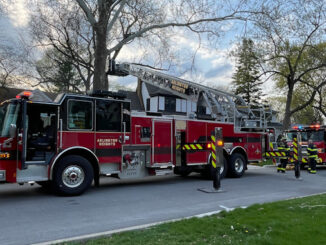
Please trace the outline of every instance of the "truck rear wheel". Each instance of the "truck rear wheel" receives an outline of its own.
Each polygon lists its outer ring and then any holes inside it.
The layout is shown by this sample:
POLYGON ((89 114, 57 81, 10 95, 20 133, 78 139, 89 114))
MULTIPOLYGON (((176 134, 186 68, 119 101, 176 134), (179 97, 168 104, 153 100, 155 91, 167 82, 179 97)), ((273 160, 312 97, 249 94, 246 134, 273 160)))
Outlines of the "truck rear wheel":
POLYGON ((75 155, 70 155, 61 159, 57 164, 55 168, 52 182, 52 186, 55 192, 61 195, 65 195, 69 196, 80 195, 89 188, 93 180, 94 176, 94 172, 92 167, 89 161, 82 157, 75 155))
POLYGON ((246 161, 244 156, 242 154, 238 153, 235 153, 231 155, 229 165, 228 175, 231 177, 236 178, 241 178, 244 173, 246 165, 246 161))

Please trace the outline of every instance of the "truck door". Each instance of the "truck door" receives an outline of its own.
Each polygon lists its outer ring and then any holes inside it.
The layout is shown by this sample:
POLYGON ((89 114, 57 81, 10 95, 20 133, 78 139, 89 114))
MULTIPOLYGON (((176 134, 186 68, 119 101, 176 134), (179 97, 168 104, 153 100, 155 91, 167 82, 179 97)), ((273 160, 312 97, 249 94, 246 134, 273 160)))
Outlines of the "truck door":
POLYGON ((122 153, 122 144, 130 144, 130 103, 117 100, 96 100, 96 133, 95 137, 96 145, 96 155, 98 156, 100 163, 121 163, 122 153))
POLYGON ((58 114, 58 106, 51 104, 37 103, 27 103, 26 118, 26 122, 25 123, 27 127, 25 138, 26 145, 24 147, 26 147, 26 154, 24 158, 26 164, 48 164, 51 160, 55 154, 57 147, 58 114))
POLYGON ((172 164, 172 141, 173 137, 172 136, 172 120, 153 120, 152 146, 152 164, 168 164, 168 165, 172 164))

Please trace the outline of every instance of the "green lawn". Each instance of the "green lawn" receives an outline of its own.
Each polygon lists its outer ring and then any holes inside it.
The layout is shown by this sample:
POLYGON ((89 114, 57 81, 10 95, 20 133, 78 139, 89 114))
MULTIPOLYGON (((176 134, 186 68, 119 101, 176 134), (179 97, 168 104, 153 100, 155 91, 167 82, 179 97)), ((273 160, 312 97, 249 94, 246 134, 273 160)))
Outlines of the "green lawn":
POLYGON ((113 235, 110 237, 76 243, 75 244, 142 244, 224 244, 278 244, 326 244, 326 195, 318 195, 309 197, 278 202, 260 205, 254 205, 244 209, 236 209, 230 212, 222 212, 216 215, 202 218, 195 218, 159 225, 148 229, 122 233, 113 235))

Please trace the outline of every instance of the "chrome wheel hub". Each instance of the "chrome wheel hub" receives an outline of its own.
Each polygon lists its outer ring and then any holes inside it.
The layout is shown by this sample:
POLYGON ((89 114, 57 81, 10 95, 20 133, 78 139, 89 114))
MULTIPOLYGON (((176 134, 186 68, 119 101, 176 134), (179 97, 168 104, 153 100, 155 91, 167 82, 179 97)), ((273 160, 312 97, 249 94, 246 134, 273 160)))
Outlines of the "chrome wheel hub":
POLYGON ((72 188, 75 188, 81 185, 83 182, 85 178, 84 170, 79 166, 75 165, 71 165, 64 169, 63 173, 62 174, 62 180, 65 186, 72 188))
POLYGON ((220 168, 220 174, 222 174, 224 170, 224 163, 223 163, 220 168))
POLYGON ((241 159, 237 159, 235 162, 235 170, 238 172, 242 172, 244 167, 244 164, 242 160, 241 159))

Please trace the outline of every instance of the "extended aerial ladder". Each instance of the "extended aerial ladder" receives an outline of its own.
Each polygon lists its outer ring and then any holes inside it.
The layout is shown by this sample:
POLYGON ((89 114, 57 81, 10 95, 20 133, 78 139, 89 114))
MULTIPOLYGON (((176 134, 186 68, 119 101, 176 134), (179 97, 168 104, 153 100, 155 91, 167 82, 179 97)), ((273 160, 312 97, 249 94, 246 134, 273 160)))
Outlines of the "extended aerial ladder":
MULTIPOLYGON (((136 77, 144 82, 160 88, 182 98, 196 103, 198 108, 200 106, 209 108, 213 120, 224 122, 230 122, 234 123, 236 130, 240 131, 257 130, 263 130, 268 127, 268 123, 273 120, 273 111, 269 106, 263 105, 253 109, 239 96, 230 93, 206 86, 169 75, 163 73, 143 65, 128 63, 115 64, 114 62, 110 62, 110 75, 124 76, 131 75, 136 77)), ((200 116, 197 109, 197 118, 200 118, 200 116)))

